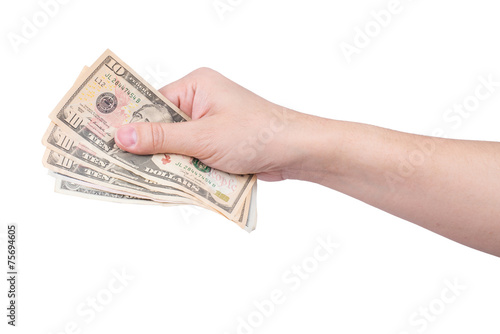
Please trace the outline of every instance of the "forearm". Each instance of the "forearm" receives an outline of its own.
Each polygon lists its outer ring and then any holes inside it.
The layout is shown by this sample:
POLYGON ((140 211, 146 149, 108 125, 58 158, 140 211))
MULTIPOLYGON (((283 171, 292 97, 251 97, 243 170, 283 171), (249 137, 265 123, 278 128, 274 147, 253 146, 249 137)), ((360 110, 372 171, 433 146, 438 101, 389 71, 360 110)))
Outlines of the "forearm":
POLYGON ((362 124, 322 119, 303 115, 302 122, 309 134, 298 154, 284 177, 315 182, 339 191, 468 246, 500 256, 500 143, 451 140, 414 135, 362 124))

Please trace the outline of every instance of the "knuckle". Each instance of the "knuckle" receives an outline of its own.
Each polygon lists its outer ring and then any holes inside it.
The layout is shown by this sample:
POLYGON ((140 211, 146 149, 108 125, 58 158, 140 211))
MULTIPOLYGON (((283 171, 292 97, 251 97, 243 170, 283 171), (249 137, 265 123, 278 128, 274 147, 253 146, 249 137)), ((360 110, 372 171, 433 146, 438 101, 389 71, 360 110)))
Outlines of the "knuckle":
POLYGON ((195 79, 213 78, 219 74, 218 72, 210 68, 206 67, 202 67, 193 71, 191 74, 195 79))
POLYGON ((198 75, 205 75, 213 72, 215 71, 207 67, 201 67, 192 72, 198 75))
POLYGON ((166 147, 166 138, 164 129, 160 124, 154 123, 149 123, 151 136, 151 146, 152 150, 156 153, 164 153, 160 151, 163 151, 166 147))

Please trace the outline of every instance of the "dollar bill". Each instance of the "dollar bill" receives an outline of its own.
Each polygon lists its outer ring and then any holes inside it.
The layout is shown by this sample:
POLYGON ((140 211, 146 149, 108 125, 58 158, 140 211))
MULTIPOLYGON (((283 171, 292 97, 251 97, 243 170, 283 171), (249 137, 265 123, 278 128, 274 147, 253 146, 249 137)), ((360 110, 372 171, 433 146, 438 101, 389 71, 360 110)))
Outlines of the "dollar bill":
POLYGON ((94 188, 90 184, 84 185, 77 182, 71 182, 60 178, 56 178, 55 183, 55 192, 65 194, 92 199, 122 203, 133 204, 156 205, 172 206, 173 204, 162 203, 143 198, 122 194, 115 193, 94 188))
POLYGON ((74 139, 63 131, 55 124, 51 123, 44 136, 42 142, 47 148, 76 162, 91 167, 95 170, 118 179, 137 185, 143 188, 174 196, 171 198, 175 200, 175 196, 181 196, 192 200, 193 205, 195 202, 194 197, 173 187, 162 185, 157 182, 146 179, 128 170, 114 164, 105 158, 98 157, 95 152, 83 144, 81 139, 78 138, 74 139))
MULTIPOLYGON (((44 155, 43 163, 45 167, 54 172, 56 179, 62 179, 66 178, 67 182, 81 186, 78 192, 73 194, 81 194, 85 188, 95 189, 93 199, 98 197, 96 191, 100 191, 101 197, 109 199, 113 198, 115 202, 122 202, 137 203, 140 198, 142 204, 148 201, 166 205, 171 204, 184 204, 191 205, 195 204, 192 200, 177 196, 173 197, 167 194, 160 192, 154 192, 149 190, 112 177, 102 172, 97 171, 91 167, 77 163, 70 158, 47 149, 44 155), (128 200, 133 198, 134 201, 128 200)), ((250 207, 250 199, 244 203, 244 205, 236 218, 231 219, 242 228, 251 231, 247 225, 253 226, 253 222, 249 221, 250 207)), ((67 187, 57 192, 67 193, 73 188, 67 187)), ((213 208, 204 207, 216 212, 213 208)), ((60 183, 55 185, 60 187, 60 183)), ((85 193, 89 195, 90 191, 85 193)))
POLYGON ((168 194, 161 192, 156 192, 113 177, 88 166, 79 163, 63 155, 47 149, 44 155, 43 164, 46 168, 55 172, 69 177, 105 187, 128 194, 142 197, 160 202, 194 204, 191 200, 183 198, 182 196, 168 194))
POLYGON ((253 185, 250 198, 250 200, 246 202, 248 202, 248 217, 246 218, 245 229, 248 232, 255 230, 257 223, 257 182, 253 185))
MULTIPOLYGON (((142 178, 141 176, 137 175, 130 171, 113 164, 104 158, 97 157, 94 151, 85 146, 82 139, 74 139, 66 134, 55 124, 51 122, 41 142, 48 148, 53 151, 85 165, 89 166, 105 174, 151 190, 193 199, 193 204, 195 203, 194 199, 188 194, 170 187, 162 185, 157 182, 142 178)), ((73 89, 78 81, 83 78, 89 67, 85 66, 79 75, 76 81, 73 85, 73 89)))
POLYGON ((123 124, 142 121, 159 122, 181 122, 189 120, 187 116, 142 79, 128 66, 108 49, 83 75, 50 115, 53 122, 72 138, 80 139, 100 157, 108 159, 112 163, 144 178, 166 186, 173 187, 195 198, 200 202, 231 219, 239 219, 245 200, 249 197, 256 180, 255 175, 234 175, 222 172, 205 165, 195 158, 172 154, 139 156, 122 151, 114 144, 114 135, 118 127, 123 124))
MULTIPOLYGON (((55 179, 55 192, 63 194, 71 195, 85 198, 128 204, 155 205, 170 206, 179 205, 177 204, 163 203, 154 201, 146 198, 137 197, 132 195, 128 195, 124 193, 117 193, 110 190, 97 189, 95 184, 89 183, 60 174, 52 173, 52 175, 55 179)), ((250 208, 250 201, 246 201, 240 216, 236 222, 240 227, 250 232, 255 228, 255 225, 250 208)))

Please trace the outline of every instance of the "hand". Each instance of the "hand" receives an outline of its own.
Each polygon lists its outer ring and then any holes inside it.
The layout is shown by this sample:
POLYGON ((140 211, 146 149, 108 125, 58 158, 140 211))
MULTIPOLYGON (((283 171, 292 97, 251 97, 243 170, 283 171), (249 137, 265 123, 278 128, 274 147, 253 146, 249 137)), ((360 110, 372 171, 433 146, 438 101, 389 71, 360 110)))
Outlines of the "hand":
POLYGON ((394 131, 364 124, 331 120, 304 114, 280 107, 261 98, 210 69, 199 69, 159 91, 191 117, 193 121, 178 123, 136 123, 125 125, 117 131, 115 138, 118 147, 136 154, 175 153, 196 157, 211 167, 237 174, 256 173, 262 180, 275 181, 289 178, 315 182, 339 191, 466 245, 500 256, 499 192, 500 186, 500 143, 456 140, 428 137, 394 131))
POLYGON ((257 174, 260 179, 271 181, 282 180, 284 170, 291 160, 290 153, 294 150, 288 149, 292 120, 305 115, 284 108, 267 101, 210 69, 201 68, 183 78, 164 87, 160 91, 163 95, 191 117, 193 121, 178 123, 135 123, 122 126, 117 132, 115 138, 118 147, 135 154, 173 153, 196 157, 211 167, 235 174, 257 174))

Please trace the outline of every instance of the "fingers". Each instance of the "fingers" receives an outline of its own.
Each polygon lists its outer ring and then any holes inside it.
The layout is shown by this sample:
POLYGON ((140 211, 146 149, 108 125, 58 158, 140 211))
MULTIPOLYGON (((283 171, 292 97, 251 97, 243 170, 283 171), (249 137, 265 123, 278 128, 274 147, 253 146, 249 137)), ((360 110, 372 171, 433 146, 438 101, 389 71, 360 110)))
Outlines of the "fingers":
POLYGON ((159 153, 174 153, 192 156, 196 153, 195 151, 196 147, 193 141, 193 136, 188 135, 195 132, 198 123, 192 120, 191 122, 171 123, 157 123, 141 122, 124 125, 118 129, 115 135, 115 141, 118 147, 131 153, 143 155, 159 153))
POLYGON ((194 98, 195 94, 195 89, 193 89, 194 82, 185 77, 163 87, 158 91, 190 117, 192 117, 193 105, 194 98))
POLYGON ((193 107, 194 103, 199 79, 200 79, 212 70, 206 69, 199 69, 190 73, 184 77, 161 88, 159 92, 163 95, 180 109, 192 118, 193 107))

